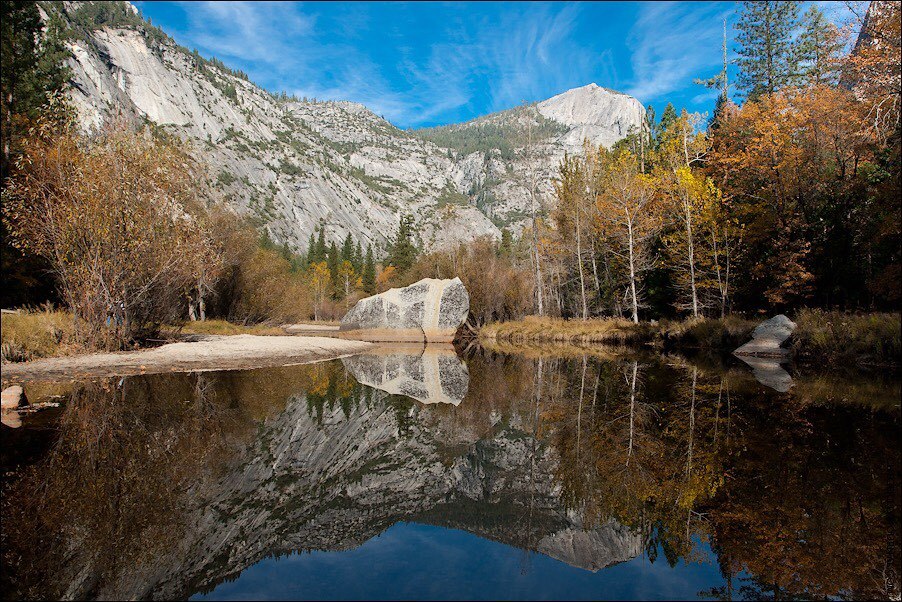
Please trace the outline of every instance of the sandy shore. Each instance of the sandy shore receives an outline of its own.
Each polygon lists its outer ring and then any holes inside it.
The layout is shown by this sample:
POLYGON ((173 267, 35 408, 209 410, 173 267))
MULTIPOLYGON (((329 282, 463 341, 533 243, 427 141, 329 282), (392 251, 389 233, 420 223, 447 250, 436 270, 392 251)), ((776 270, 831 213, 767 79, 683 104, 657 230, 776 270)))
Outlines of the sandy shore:
POLYGON ((360 353, 372 347, 371 343, 326 337, 237 335, 231 336, 210 336, 199 337, 197 341, 172 343, 151 349, 130 352, 100 353, 67 357, 47 358, 27 362, 2 364, 2 379, 4 386, 33 380, 66 380, 96 377, 168 372, 203 371, 266 367, 315 362, 360 353))

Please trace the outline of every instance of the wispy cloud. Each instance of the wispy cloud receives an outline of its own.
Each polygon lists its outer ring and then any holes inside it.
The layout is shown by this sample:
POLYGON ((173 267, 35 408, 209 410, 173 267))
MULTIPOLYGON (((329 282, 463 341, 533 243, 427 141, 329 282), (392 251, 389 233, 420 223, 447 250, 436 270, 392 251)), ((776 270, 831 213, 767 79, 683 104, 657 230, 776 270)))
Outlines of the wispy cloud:
POLYGON ((440 8, 448 17, 425 44, 421 38, 409 43, 404 37, 420 26, 415 17, 388 29, 374 31, 375 7, 357 4, 342 8, 341 18, 319 19, 317 6, 272 2, 179 2, 185 17, 177 27, 168 27, 180 42, 244 68, 254 80, 274 90, 285 89, 302 96, 359 101, 398 124, 415 125, 432 122, 451 112, 462 112, 469 107, 496 110, 543 98, 573 86, 587 84, 599 72, 607 79, 616 79, 610 53, 592 50, 577 43, 572 34, 581 17, 581 5, 515 4, 474 17, 471 8, 447 4, 440 8), (373 57, 375 38, 392 45, 397 58, 390 62, 373 57), (369 43, 354 43, 367 37, 369 43))
MULTIPOLYGON (((693 84, 693 79, 713 76, 720 68, 722 19, 728 16, 728 37, 733 38, 736 6, 733 2, 698 3, 680 2, 624 4, 540 3, 480 4, 310 4, 282 2, 178 2, 170 5, 140 2, 142 9, 171 17, 163 26, 181 42, 248 72, 252 80, 274 91, 284 90, 313 98, 358 101, 402 127, 460 120, 547 97, 592 82, 632 94, 645 103, 674 102, 702 108, 710 106, 713 94, 693 84)), ((818 2, 834 21, 849 18, 850 12, 836 3, 818 2)))
MULTIPOLYGON (((691 85, 693 78, 708 77, 720 67, 722 36, 722 18, 731 16, 732 8, 723 4, 681 3, 644 4, 639 16, 627 39, 627 45, 632 51, 632 81, 625 91, 645 102, 651 102, 691 85)), ((730 22, 728 26, 728 36, 732 34, 730 22)))

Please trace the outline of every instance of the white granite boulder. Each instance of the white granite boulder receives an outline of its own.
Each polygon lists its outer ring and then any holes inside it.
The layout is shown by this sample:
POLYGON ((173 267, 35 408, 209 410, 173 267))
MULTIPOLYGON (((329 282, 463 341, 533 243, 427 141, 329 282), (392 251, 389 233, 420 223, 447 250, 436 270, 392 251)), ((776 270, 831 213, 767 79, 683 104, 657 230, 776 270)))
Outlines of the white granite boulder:
POLYGON ((362 299, 341 319, 340 331, 350 332, 354 338, 371 341, 403 341, 452 342, 458 329, 466 319, 469 311, 469 294, 459 278, 439 280, 426 278, 407 287, 391 289, 380 294, 362 299))
POLYGON ((792 334, 797 325, 782 313, 759 324, 752 333, 752 340, 738 348, 733 353, 739 356, 773 357, 780 358, 788 356, 788 350, 781 346, 792 334))

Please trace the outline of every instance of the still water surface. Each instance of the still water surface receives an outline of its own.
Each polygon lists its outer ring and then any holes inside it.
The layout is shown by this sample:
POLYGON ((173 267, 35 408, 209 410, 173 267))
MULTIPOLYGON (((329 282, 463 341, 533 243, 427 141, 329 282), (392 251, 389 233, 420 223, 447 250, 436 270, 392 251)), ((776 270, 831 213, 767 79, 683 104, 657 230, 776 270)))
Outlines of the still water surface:
POLYGON ((450 349, 395 349, 313 365, 254 370, 144 376, 61 385, 33 383, 25 387, 32 401, 59 395, 62 407, 25 417, 22 428, 3 428, 3 590, 5 597, 256 599, 326 598, 725 599, 898 596, 900 563, 900 383, 897 376, 797 374, 785 394, 758 383, 746 366, 683 358, 576 350, 506 355, 477 351, 460 358, 450 349))

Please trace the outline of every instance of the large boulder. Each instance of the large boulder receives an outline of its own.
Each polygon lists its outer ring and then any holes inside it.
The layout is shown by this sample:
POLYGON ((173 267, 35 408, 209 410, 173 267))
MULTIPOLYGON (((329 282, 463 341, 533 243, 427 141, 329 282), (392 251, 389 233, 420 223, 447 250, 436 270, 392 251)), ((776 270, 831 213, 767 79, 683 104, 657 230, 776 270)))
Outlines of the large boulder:
POLYGON ((407 287, 391 289, 383 293, 362 299, 345 315, 341 322, 340 330, 351 332, 354 338, 371 341, 406 341, 449 342, 453 340, 458 329, 466 319, 469 311, 469 294, 459 278, 449 279, 431 279, 427 278, 407 287))
POLYGON ((780 314, 763 322, 756 327, 752 334, 752 340, 735 350, 734 354, 740 356, 749 356, 781 358, 788 355, 788 351, 781 346, 792 334, 797 325, 784 315, 780 314))

